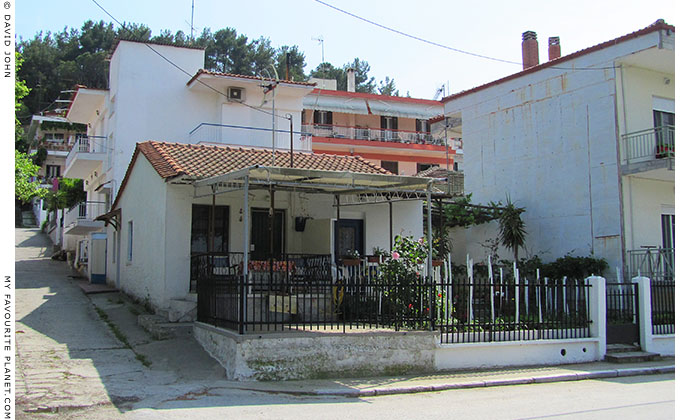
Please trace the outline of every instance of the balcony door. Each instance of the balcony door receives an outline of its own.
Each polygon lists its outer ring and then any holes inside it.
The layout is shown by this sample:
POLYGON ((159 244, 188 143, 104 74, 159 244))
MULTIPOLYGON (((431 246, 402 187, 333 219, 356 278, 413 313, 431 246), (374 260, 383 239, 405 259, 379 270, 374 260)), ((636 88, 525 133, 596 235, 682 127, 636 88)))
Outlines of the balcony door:
MULTIPOLYGON (((251 260, 267 260, 271 257, 270 236, 270 224, 269 209, 257 208, 251 209, 251 244, 250 248, 251 254, 250 256, 251 260)), ((273 250, 273 258, 281 258, 284 250, 284 239, 285 211, 276 209, 274 215, 273 250)))

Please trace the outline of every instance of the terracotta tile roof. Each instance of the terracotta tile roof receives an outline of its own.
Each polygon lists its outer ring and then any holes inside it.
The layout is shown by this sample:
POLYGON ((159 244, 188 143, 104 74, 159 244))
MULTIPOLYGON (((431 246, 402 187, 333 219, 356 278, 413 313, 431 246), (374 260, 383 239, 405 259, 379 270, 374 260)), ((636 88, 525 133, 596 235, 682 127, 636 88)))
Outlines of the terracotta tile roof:
POLYGON ((531 67, 522 71, 488 83, 475 87, 471 89, 459 92, 443 98, 440 101, 444 103, 459 97, 482 90, 537 71, 560 64, 577 57, 601 50, 628 40, 654 32, 662 30, 666 30, 675 32, 675 26, 667 24, 663 19, 659 19, 650 26, 614 39, 596 45, 553 60, 548 61, 542 64, 531 67))
MULTIPOLYGON (((204 74, 216 76, 229 77, 240 78, 259 81, 264 80, 274 81, 276 79, 262 79, 261 77, 246 75, 228 73, 216 72, 204 69, 200 69, 187 83, 188 86, 195 81, 200 75, 204 74)), ((283 80, 279 80, 279 83, 288 84, 311 87, 316 86, 316 83, 308 82, 302 82, 283 80)))
MULTIPOLYGON (((290 153, 283 151, 276 151, 275 165, 271 165, 272 155, 271 150, 265 149, 256 149, 222 146, 200 145, 151 141, 137 144, 138 149, 145 155, 162 178, 168 178, 183 175, 196 178, 202 178, 219 175, 255 165, 285 167, 289 167, 290 161, 290 153)), ((361 173, 388 174, 389 172, 369 162, 358 156, 342 156, 297 152, 293 154, 295 168, 321 170, 344 171, 361 173)))
MULTIPOLYGON (((181 176, 187 176, 195 178, 204 178, 223 174, 255 165, 283 167, 290 167, 290 152, 276 151, 276 160, 275 165, 271 165, 272 154, 271 150, 218 146, 173 143, 154 141, 137 143, 133 156, 112 207, 115 208, 128 182, 134 164, 140 155, 145 156, 159 175, 165 179, 181 176)), ((343 156, 298 152, 294 152, 293 159, 295 168, 304 169, 336 171, 345 171, 358 173, 379 174, 390 174, 392 173, 358 156, 343 156)))

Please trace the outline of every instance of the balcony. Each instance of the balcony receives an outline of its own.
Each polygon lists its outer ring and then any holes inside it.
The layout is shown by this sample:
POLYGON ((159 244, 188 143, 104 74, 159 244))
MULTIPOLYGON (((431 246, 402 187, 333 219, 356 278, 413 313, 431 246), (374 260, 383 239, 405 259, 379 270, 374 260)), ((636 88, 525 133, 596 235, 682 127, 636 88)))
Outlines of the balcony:
POLYGON ((104 163, 110 159, 110 150, 107 138, 103 136, 77 136, 74 144, 66 159, 66 168, 64 176, 70 178, 86 179, 91 173, 100 169, 104 163))
POLYGON ((104 214, 107 210, 107 202, 87 201, 78 204, 69 209, 64 216, 65 234, 76 235, 84 235, 94 231, 102 230, 105 224, 101 221, 93 221, 98 216, 104 214))
POLYGON ((626 260, 626 280, 639 275, 647 277, 654 281, 665 281, 670 282, 675 281, 675 248, 667 248, 645 247, 641 249, 627 251, 626 260))
MULTIPOLYGON (((189 137, 190 143, 207 143, 270 149, 273 147, 273 135, 274 131, 270 128, 264 128, 208 123, 201 123, 189 133, 189 137)), ((291 134, 289 130, 275 129, 275 148, 281 150, 291 150, 291 141, 293 151, 311 152, 312 137, 310 133, 295 131, 291 134)))
POLYGON ((675 160, 675 126, 661 126, 653 128, 634 132, 622 135, 623 156, 622 169, 624 175, 636 174, 653 178, 673 180, 673 175, 675 160))
POLYGON ((321 137, 341 139, 363 140, 412 144, 445 145, 444 139, 434 138, 430 133, 424 132, 374 128, 343 126, 335 125, 309 124, 302 126, 302 132, 308 133, 314 136, 321 137))

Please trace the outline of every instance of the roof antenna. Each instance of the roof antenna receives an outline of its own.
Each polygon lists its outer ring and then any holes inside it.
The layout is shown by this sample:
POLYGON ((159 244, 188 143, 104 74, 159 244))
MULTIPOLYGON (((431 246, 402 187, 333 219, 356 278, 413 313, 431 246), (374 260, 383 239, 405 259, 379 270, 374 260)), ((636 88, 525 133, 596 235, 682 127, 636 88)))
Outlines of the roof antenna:
POLYGON ((190 39, 192 40, 194 39, 194 35, 193 33, 194 29, 193 25, 194 21, 194 0, 192 0, 191 10, 191 14, 190 33, 190 39))
POLYGON ((317 36, 319 37, 313 37, 310 39, 317 41, 321 44, 322 54, 322 59, 321 63, 323 64, 325 62, 324 57, 324 40, 322 35, 317 36))

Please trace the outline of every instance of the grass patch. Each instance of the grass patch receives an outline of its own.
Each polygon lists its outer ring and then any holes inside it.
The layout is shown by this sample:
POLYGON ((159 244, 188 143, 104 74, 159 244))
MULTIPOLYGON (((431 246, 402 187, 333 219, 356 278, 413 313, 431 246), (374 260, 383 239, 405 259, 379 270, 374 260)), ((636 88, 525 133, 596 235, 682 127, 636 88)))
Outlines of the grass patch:
POLYGON ((152 363, 148 359, 145 355, 137 353, 129 342, 126 336, 122 332, 117 325, 116 325, 111 321, 106 313, 99 307, 94 305, 94 307, 99 316, 108 326, 118 340, 122 342, 125 346, 134 352, 136 359, 140 362, 146 367, 150 367, 152 363))
POLYGON ((141 313, 137 308, 133 307, 130 306, 128 309, 130 312, 131 313, 136 316, 139 316, 141 313))
POLYGON ((145 367, 150 367, 152 363, 151 362, 145 355, 136 353, 136 359, 140 361, 145 367))

